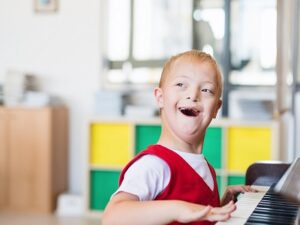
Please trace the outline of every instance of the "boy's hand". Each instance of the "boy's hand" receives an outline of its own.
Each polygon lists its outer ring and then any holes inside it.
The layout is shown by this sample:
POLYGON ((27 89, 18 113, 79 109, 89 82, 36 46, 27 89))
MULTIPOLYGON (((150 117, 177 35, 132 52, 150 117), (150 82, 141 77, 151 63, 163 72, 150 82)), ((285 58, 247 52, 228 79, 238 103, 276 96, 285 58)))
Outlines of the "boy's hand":
POLYGON ((221 205, 224 205, 231 201, 232 201, 236 202, 238 194, 246 192, 257 192, 257 190, 248 185, 237 185, 235 186, 229 186, 227 187, 225 192, 221 201, 221 205))
POLYGON ((231 202, 230 202, 226 205, 222 207, 215 207, 199 205, 191 203, 182 202, 182 204, 180 208, 178 208, 178 212, 179 212, 177 221, 181 223, 186 223, 203 220, 214 221, 224 221, 230 218, 231 213, 236 209, 236 207, 232 200, 231 202))

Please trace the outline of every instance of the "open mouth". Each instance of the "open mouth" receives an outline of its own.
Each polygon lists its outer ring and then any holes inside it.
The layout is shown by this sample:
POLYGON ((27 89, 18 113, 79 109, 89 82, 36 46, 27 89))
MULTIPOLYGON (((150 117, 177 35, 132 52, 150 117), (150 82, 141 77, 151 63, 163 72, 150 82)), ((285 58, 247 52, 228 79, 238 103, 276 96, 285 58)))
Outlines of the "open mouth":
POLYGON ((199 115, 200 111, 194 108, 181 107, 178 109, 182 112, 181 113, 187 116, 195 117, 199 115))

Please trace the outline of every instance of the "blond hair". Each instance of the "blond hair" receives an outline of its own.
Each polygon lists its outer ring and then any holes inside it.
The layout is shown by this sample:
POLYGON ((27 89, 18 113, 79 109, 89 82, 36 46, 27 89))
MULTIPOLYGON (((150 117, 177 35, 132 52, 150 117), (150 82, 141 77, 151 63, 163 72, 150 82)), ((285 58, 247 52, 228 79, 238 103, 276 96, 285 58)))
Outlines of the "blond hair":
POLYGON ((215 59, 210 55, 204 52, 197 50, 191 50, 173 56, 166 62, 163 68, 163 69, 159 83, 159 87, 162 87, 164 84, 167 76, 170 72, 172 65, 177 61, 182 58, 187 57, 193 58, 198 60, 201 62, 206 62, 211 64, 214 69, 216 73, 217 77, 218 87, 219 96, 221 96, 223 87, 222 83, 222 75, 218 65, 215 59))

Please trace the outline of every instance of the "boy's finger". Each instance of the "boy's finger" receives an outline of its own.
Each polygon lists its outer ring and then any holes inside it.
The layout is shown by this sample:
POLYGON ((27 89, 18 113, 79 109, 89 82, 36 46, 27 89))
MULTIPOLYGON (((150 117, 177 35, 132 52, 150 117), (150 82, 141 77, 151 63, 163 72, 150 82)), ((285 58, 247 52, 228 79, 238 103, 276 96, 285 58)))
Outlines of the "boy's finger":
POLYGON ((229 219, 230 218, 230 214, 228 213, 226 214, 213 214, 209 216, 208 220, 211 221, 225 221, 229 219))
POLYGON ((236 208, 236 206, 231 200, 231 202, 224 206, 219 208, 213 208, 212 211, 213 214, 225 214, 233 212, 236 208))

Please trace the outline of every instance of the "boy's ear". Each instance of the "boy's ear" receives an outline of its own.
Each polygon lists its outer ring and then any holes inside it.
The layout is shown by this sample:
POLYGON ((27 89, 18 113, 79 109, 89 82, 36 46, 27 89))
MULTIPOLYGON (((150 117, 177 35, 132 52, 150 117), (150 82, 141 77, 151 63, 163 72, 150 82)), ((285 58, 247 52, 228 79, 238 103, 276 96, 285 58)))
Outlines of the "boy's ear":
POLYGON ((161 108, 163 107, 163 92, 161 88, 157 87, 154 89, 154 94, 158 107, 161 108))
POLYGON ((216 118, 218 112, 222 105, 222 100, 219 99, 217 104, 216 107, 213 117, 214 118, 216 118))

